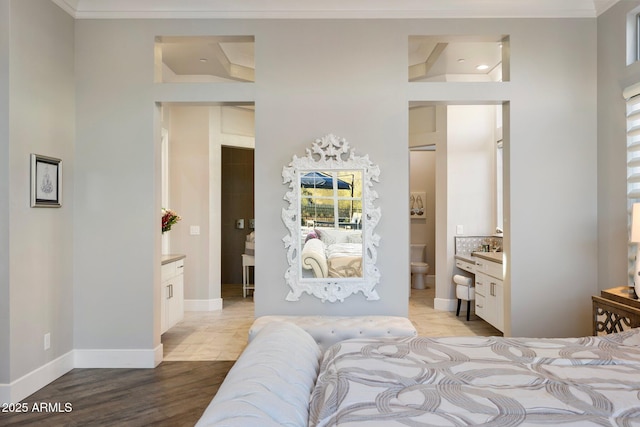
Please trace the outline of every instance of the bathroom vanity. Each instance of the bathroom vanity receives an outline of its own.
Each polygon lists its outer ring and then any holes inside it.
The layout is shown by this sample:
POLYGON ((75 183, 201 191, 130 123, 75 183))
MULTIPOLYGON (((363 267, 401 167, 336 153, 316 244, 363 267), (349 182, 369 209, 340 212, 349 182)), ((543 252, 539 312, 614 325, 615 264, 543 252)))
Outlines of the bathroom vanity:
POLYGON ((503 270, 503 252, 474 252, 470 254, 459 254, 455 256, 455 261, 456 267, 464 271, 474 274, 475 278, 475 310, 476 314, 500 331, 504 331, 504 301, 503 270))
POLYGON ((161 269, 161 334, 165 332, 184 318, 184 262, 186 255, 176 254, 174 255, 163 255, 161 269))

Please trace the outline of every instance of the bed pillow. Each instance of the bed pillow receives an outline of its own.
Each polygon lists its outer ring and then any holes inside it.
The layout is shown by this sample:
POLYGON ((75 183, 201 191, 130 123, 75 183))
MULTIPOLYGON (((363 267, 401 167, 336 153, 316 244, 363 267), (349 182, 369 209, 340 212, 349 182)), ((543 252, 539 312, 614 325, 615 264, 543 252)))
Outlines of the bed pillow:
POLYGON ((349 233, 347 236, 347 243, 363 243, 362 237, 362 233, 360 232, 352 232, 354 233, 349 233))
POLYGON ((319 228, 315 230, 319 237, 327 246, 338 243, 360 243, 362 242, 349 242, 350 236, 355 236, 360 235, 361 239, 361 231, 356 231, 346 230, 330 228, 319 228))

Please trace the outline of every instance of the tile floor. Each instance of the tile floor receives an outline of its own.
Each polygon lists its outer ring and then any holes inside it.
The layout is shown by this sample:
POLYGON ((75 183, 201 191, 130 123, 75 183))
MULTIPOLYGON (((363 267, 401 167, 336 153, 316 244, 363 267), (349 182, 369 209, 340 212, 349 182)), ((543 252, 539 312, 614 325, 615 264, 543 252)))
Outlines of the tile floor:
MULTIPOLYGON (((184 320, 162 335, 165 361, 195 361, 236 360, 246 345, 249 329, 254 319, 253 297, 242 298, 242 285, 222 285, 223 310, 214 312, 185 312, 184 320)), ((430 287, 423 290, 412 289, 409 305, 409 317, 421 336, 478 336, 501 335, 499 331, 472 313, 470 321, 466 322, 466 312, 461 312, 460 317, 456 317, 454 312, 435 311, 433 307, 434 289, 430 287)))

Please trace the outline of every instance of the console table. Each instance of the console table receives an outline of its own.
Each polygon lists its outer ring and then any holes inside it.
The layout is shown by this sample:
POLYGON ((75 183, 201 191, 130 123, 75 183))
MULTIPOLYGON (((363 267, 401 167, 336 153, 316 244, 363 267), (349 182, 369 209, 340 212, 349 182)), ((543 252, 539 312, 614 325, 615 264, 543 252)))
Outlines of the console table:
POLYGON ((640 301, 635 293, 629 294, 629 287, 623 286, 601 291, 601 296, 592 296, 593 318, 593 335, 615 333, 630 329, 631 328, 640 327, 640 301))
POLYGON ((243 278, 243 298, 246 298, 248 290, 254 290, 255 286, 249 282, 249 267, 253 266, 255 268, 255 255, 242 254, 243 278))

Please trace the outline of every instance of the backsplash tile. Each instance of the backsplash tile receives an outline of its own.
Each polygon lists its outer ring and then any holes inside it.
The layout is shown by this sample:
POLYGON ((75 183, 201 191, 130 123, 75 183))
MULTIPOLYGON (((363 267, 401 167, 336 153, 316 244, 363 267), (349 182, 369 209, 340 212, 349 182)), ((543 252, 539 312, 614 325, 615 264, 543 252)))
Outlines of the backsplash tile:
POLYGON ((478 252, 483 251, 483 245, 489 245, 489 251, 494 251, 494 248, 497 248, 497 251, 502 251, 503 237, 497 236, 455 236, 455 254, 468 255, 474 252, 478 252))

